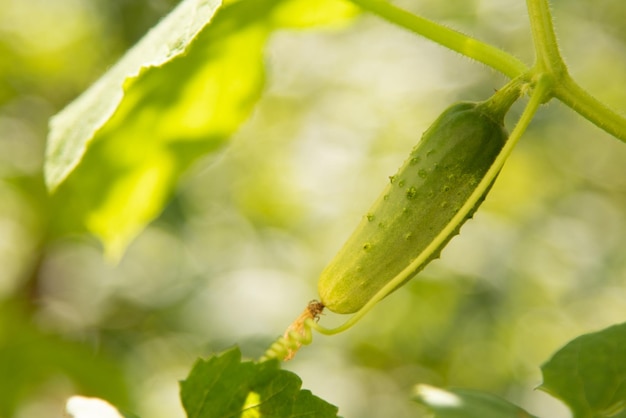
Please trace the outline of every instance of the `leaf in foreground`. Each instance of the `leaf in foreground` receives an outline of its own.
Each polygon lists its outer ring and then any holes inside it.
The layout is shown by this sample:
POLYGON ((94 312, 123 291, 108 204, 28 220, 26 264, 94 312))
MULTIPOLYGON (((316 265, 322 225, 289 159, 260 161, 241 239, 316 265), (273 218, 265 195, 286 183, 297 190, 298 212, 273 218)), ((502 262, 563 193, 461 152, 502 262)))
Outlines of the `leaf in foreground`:
MULTIPOLYGON (((53 201, 55 205, 57 234, 85 230, 101 239, 108 258, 118 259, 130 241, 152 220, 160 213, 180 175, 199 157, 220 146, 248 115, 261 91, 263 80, 263 66, 262 53, 268 32, 262 23, 262 15, 253 17, 254 12, 261 13, 248 2, 241 2, 220 9, 210 24, 206 26, 187 47, 184 55, 179 55, 157 67, 145 68, 138 77, 125 82, 124 97, 113 115, 94 135, 80 162, 57 189, 53 201)), ((48 164, 54 164, 55 156, 48 155, 48 164)), ((88 121, 95 115, 83 115, 88 121)), ((78 125, 83 121, 75 120, 78 125)))
POLYGON ((236 417, 279 417, 283 418, 309 416, 318 418, 337 417, 337 408, 312 394, 307 390, 301 390, 301 380, 296 374, 279 369, 278 361, 268 361, 260 363, 249 361, 242 362, 239 348, 233 348, 210 358, 197 361, 186 380, 181 382, 181 400, 189 418, 236 417))
POLYGON ((598 332, 580 336, 570 342, 553 355, 542 367, 543 379, 541 389, 560 399, 567 404, 576 418, 597 417, 615 417, 626 408, 626 324, 619 324, 598 332))
POLYGON ((351 9, 334 7, 339 0, 326 0, 313 9, 314 14, 305 19, 307 11, 302 0, 240 0, 219 8, 220 0, 185 0, 142 40, 117 64, 78 99, 52 119, 46 154, 45 174, 48 187, 56 192, 53 200, 56 235, 78 232, 89 232, 100 239, 109 258, 118 260, 130 241, 151 221, 159 215, 183 172, 199 158, 221 148, 247 118, 261 94, 265 78, 264 48, 269 35, 276 29, 345 20, 351 9), (331 17, 330 12, 338 10, 343 14, 331 17))
POLYGON ((426 406, 433 411, 436 418, 535 418, 531 414, 501 398, 484 392, 472 390, 458 389, 446 390, 422 384, 416 386, 414 400, 426 406))
POLYGON ((184 53, 189 44, 207 23, 221 4, 220 0, 185 0, 156 26, 113 67, 69 106, 50 120, 50 134, 47 143, 45 173, 47 186, 51 189, 55 189, 79 163, 89 143, 98 129, 103 126, 116 110, 124 96, 123 87, 129 88, 133 78, 137 77, 144 68, 159 66, 184 53))

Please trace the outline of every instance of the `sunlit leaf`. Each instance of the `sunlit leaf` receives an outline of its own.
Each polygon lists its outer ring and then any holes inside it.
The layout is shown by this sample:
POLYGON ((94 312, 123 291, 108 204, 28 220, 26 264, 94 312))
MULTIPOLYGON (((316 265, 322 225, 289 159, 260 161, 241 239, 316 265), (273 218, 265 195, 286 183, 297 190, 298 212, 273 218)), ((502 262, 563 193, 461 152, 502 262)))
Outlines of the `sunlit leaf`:
POLYGON ((186 380, 181 382, 181 400, 189 418, 238 417, 256 418, 269 417, 279 417, 284 418, 310 416, 318 418, 337 417, 337 408, 311 394, 309 390, 301 390, 301 381, 297 375, 280 369, 278 361, 271 361, 256 363, 250 361, 242 362, 239 348, 233 348, 216 356, 197 361, 186 380))
POLYGON ((156 26, 112 68, 77 99, 61 112, 51 119, 47 148, 45 171, 46 181, 50 189, 55 189, 78 164, 97 130, 104 125, 116 110, 124 95, 123 87, 128 90, 134 78, 139 75, 143 68, 158 66, 185 52, 190 43, 198 33, 208 22, 221 3, 219 0, 185 0, 156 26))
POLYGON ((421 403, 431 409, 437 418, 534 418, 530 414, 517 406, 503 399, 491 394, 475 390, 455 389, 446 390, 422 384, 416 387, 414 398, 417 402, 421 403))
POLYGON ((596 417, 609 417, 622 416, 626 407, 626 324, 620 324, 595 333, 588 334, 578 337, 559 350, 551 359, 542 366, 542 371, 544 380, 540 388, 565 402, 572 411, 575 418, 596 417))
MULTIPOLYGON (((247 116, 260 93, 263 83, 263 68, 262 51, 269 31, 260 8, 247 2, 220 9, 213 22, 202 31, 188 49, 185 55, 174 58, 160 67, 147 68, 126 90, 124 99, 115 114, 97 134, 79 165, 60 187, 54 197, 65 220, 76 222, 101 239, 109 256, 115 259, 121 254, 130 240, 151 220, 159 214, 180 174, 199 156, 220 146, 247 116)), ((70 225, 69 230, 77 229, 70 225)))
POLYGON ((325 0, 322 4, 329 11, 318 5, 309 10, 298 0, 243 0, 222 6, 207 25, 218 4, 201 2, 196 8, 187 0, 169 16, 93 87, 52 120, 46 163, 47 184, 54 190, 56 206, 55 225, 60 233, 71 231, 88 231, 101 239, 108 257, 117 260, 132 239, 161 212, 181 174, 198 158, 221 147, 248 116, 262 91, 264 83, 264 48, 271 31, 284 26, 297 27, 341 20, 354 13, 339 0, 325 0), (177 32, 179 36, 165 36, 169 32, 177 32), (192 14, 186 21, 179 15, 192 14), (159 41, 165 52, 157 48, 159 41))
POLYGON ((313 2, 309 0, 292 0, 283 3, 276 9, 273 19, 276 25, 282 27, 301 28, 319 25, 345 22, 346 19, 355 15, 360 10, 347 0, 317 0, 313 2))

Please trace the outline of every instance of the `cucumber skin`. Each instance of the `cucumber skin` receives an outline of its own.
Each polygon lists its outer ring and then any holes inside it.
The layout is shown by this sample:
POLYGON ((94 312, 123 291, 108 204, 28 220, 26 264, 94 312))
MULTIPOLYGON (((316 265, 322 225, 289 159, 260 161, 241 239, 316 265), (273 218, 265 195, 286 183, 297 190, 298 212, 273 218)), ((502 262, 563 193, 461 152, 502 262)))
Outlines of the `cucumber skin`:
MULTIPOLYGON (((466 201, 499 154, 508 137, 502 120, 486 110, 480 103, 462 102, 449 106, 424 133, 421 140, 413 149, 409 157, 403 164, 352 234, 334 258, 322 272, 318 281, 318 291, 323 305, 335 313, 347 314, 357 312, 387 283, 403 270, 425 249, 448 223, 466 201)), ((432 256, 413 271, 409 279, 421 270, 430 261, 438 257, 441 250, 458 231, 465 220, 470 218, 484 199, 484 194, 479 201, 452 235, 434 252, 432 256)))

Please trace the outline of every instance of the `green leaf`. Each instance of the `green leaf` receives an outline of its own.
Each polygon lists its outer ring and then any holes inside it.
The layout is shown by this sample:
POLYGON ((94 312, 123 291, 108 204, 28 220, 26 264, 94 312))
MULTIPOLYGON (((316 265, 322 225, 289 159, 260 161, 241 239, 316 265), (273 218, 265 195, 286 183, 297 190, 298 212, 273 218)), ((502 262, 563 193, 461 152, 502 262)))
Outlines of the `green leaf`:
POLYGON ((533 416, 524 410, 513 404, 505 400, 494 395, 479 391, 460 389, 454 389, 446 390, 422 384, 416 386, 414 400, 426 406, 434 412, 436 418, 532 418, 533 416))
POLYGON ((283 418, 309 416, 318 418, 337 417, 337 408, 314 396, 307 390, 300 390, 302 382, 296 374, 279 369, 278 361, 269 361, 258 363, 241 361, 241 354, 238 348, 233 348, 213 357, 197 361, 186 380, 181 382, 181 400, 189 418, 238 417, 252 418, 275 417, 283 418))
POLYGON ((317 6, 309 10, 301 6, 302 0, 241 0, 222 7, 212 16, 219 5, 218 1, 185 0, 114 67, 72 104, 52 119, 47 151, 45 171, 48 187, 56 192, 53 199, 56 235, 85 231, 95 235, 103 242, 107 257, 117 260, 132 239, 161 212, 181 174, 198 158, 220 148, 251 112, 264 87, 264 49, 268 36, 279 26, 299 27, 345 19, 351 9, 334 6, 344 0, 325 0, 321 3, 329 9, 325 13, 317 6))
POLYGON ((133 81, 145 68, 160 66, 185 52, 191 42, 207 23, 221 4, 220 0, 185 0, 155 27, 112 68, 76 100, 51 119, 46 153, 45 176, 48 187, 53 190, 60 184, 79 163, 96 131, 104 125, 117 109, 124 95, 123 87, 129 88, 133 81))
POLYGON ((626 324, 619 324, 598 332, 580 336, 570 342, 562 348, 549 360, 542 366, 543 382, 539 388, 564 401, 569 406, 575 418, 598 417, 608 417, 623 416, 626 405, 626 324))
POLYGON ((346 0, 317 0, 313 2, 309 0, 292 0, 283 3, 276 9, 273 15, 274 24, 279 27, 298 28, 302 28, 321 25, 341 23, 347 19, 356 15, 361 10, 352 3, 346 0))
MULTIPOLYGON (((187 47, 184 55, 179 55, 160 66, 144 69, 138 77, 127 82, 123 99, 113 116, 96 132, 79 164, 58 188, 54 196, 58 233, 85 230, 97 236, 104 244, 107 257, 118 259, 128 244, 162 209, 180 175, 198 157, 220 146, 247 116, 260 93, 263 83, 263 65, 262 52, 269 30, 265 19, 269 6, 267 0, 256 4, 242 2, 220 9, 210 25, 206 26, 187 47)), ((49 161, 58 160, 49 154, 49 161)))

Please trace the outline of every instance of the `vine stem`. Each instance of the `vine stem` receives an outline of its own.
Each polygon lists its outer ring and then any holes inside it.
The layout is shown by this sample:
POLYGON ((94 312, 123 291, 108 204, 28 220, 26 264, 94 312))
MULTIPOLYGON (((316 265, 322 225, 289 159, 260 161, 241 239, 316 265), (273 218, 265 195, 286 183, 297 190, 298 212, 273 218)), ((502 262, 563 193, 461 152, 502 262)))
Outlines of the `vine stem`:
POLYGON ((569 73, 566 65, 560 53, 556 37, 552 18, 547 0, 527 0, 527 4, 533 41, 536 52, 536 62, 532 70, 537 74, 544 73, 554 78, 552 94, 548 96, 545 100, 555 97, 595 125, 622 141, 626 143, 626 119, 597 99, 575 82, 569 73))
MULTIPOLYGON (((306 325, 325 335, 333 335, 345 331, 355 324, 365 315, 381 300, 410 277, 414 273, 416 265, 420 265, 428 259, 454 231, 459 224, 472 209, 494 181, 515 146, 530 123, 541 104, 545 102, 552 88, 552 78, 541 75, 536 82, 535 87, 528 103, 502 150, 494 162, 472 194, 453 218, 448 225, 413 262, 377 292, 375 296, 371 299, 358 311, 343 324, 335 328, 330 329, 322 326, 312 320, 307 320, 306 325)), ((519 80, 514 80, 510 83, 515 83, 519 80)))
POLYGON ((560 53, 553 25, 552 18, 547 0, 527 0, 527 6, 530 20, 530 24, 536 55, 536 62, 535 66, 539 71, 551 73, 555 78, 560 79, 562 75, 567 73, 567 68, 560 53))
POLYGON ((570 76, 566 74, 555 85, 553 93, 555 97, 582 116, 597 126, 618 139, 626 143, 626 118, 608 107, 589 93, 575 82, 570 76))
POLYGON ((512 55, 502 50, 457 31, 397 7, 383 0, 349 0, 361 8, 390 22, 420 35, 467 57, 482 63, 504 74, 510 78, 514 78, 528 71, 528 66, 512 55))
MULTIPOLYGON (((527 0, 527 4, 533 41, 536 52, 536 62, 530 73, 548 75, 554 78, 552 93, 546 94, 544 100, 548 101, 554 96, 569 107, 594 124, 622 141, 626 143, 626 118, 606 106, 577 84, 568 73, 567 67, 560 53, 548 2, 547 0, 527 0)), ((354 4, 371 13, 393 24, 397 25, 497 70, 510 78, 514 78, 529 72, 528 67, 513 55, 462 33, 397 7, 384 0, 349 0, 354 4)))

